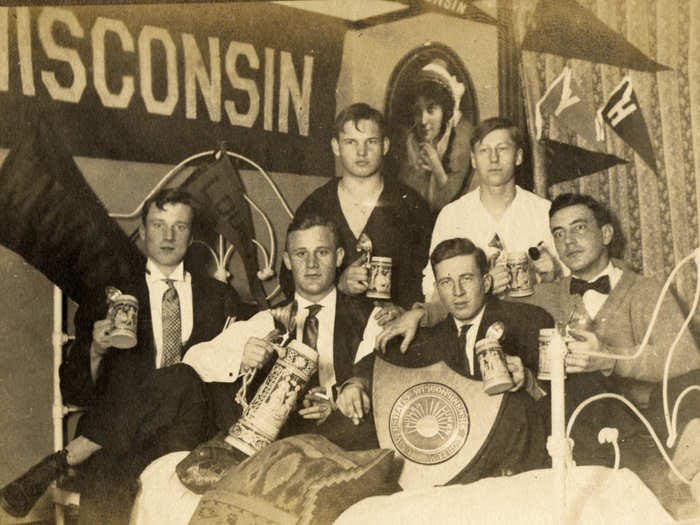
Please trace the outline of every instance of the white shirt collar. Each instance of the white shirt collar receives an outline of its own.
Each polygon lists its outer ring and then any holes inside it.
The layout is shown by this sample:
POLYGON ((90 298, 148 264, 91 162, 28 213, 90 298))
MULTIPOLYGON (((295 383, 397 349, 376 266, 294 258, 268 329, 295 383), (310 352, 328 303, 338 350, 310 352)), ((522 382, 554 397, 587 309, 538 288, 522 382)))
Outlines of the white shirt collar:
POLYGON ((484 314, 486 304, 484 304, 478 312, 478 313, 468 320, 460 320, 454 319, 455 323, 457 327, 458 331, 460 330, 462 325, 469 324, 478 328, 480 325, 482 318, 484 314))
MULTIPOLYGON (((594 282, 599 278, 604 276, 608 276, 610 281, 611 289, 615 287, 621 276, 623 272, 623 270, 613 265, 611 259, 603 270, 598 274, 591 279, 586 281, 590 282, 594 282)), ((573 275, 573 277, 579 278, 577 275, 573 275)))
POLYGON ((153 260, 149 258, 146 264, 146 278, 147 282, 162 281, 168 279, 183 282, 186 280, 186 273, 184 269, 184 261, 180 263, 170 275, 166 277, 153 260))
POLYGON ((327 310, 331 307, 335 305, 337 293, 335 286, 325 297, 316 303, 310 301, 299 294, 295 291, 295 299, 298 305, 298 311, 303 312, 307 307, 312 305, 317 304, 323 307, 327 310))

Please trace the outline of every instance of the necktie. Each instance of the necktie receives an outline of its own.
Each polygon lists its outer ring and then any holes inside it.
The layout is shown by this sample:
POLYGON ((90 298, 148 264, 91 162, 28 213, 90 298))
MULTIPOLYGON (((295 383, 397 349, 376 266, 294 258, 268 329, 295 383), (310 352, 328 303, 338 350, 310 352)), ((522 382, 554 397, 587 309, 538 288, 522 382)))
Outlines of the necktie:
POLYGON ((181 361, 181 349, 182 351, 181 332, 180 303, 178 294, 171 279, 164 279, 169 288, 164 292, 162 300, 162 318, 163 340, 163 350, 161 363, 161 367, 166 367, 177 363, 181 361))
POLYGON ((316 304, 314 304, 307 307, 308 312, 309 312, 305 320, 303 328, 303 337, 302 342, 312 348, 317 350, 317 344, 319 328, 319 321, 316 316, 323 306, 316 304))
POLYGON ((468 376, 473 375, 471 371, 469 363, 469 359, 467 355, 467 335, 469 330, 472 325, 470 324, 462 324, 460 328, 458 339, 459 343, 459 347, 461 350, 459 362, 461 369, 465 371, 468 376))
POLYGON ((611 289, 609 276, 605 275, 592 282, 590 282, 572 277, 570 285, 570 294, 578 294, 582 295, 589 290, 593 290, 603 294, 609 294, 611 289))

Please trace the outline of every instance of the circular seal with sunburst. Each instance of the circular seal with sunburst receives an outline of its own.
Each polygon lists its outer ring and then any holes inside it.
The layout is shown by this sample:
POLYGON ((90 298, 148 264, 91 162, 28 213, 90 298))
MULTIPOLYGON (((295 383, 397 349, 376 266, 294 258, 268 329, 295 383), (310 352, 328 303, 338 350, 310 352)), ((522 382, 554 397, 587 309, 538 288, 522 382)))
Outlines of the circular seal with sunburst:
POLYGON ((412 386, 402 393, 395 402, 390 413, 389 425, 390 435, 396 449, 405 457, 417 463, 429 465, 441 463, 453 457, 465 445, 470 425, 468 408, 458 393, 443 384, 429 382, 412 386))

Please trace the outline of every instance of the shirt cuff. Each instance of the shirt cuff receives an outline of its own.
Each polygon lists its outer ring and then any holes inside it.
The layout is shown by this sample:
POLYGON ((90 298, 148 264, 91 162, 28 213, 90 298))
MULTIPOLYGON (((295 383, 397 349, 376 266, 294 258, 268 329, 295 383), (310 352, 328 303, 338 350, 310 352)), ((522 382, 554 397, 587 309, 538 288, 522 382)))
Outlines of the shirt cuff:
POLYGON ((350 378, 341 384, 337 389, 336 399, 342 392, 345 388, 351 385, 359 385, 367 394, 369 391, 369 387, 367 379, 355 376, 350 378))

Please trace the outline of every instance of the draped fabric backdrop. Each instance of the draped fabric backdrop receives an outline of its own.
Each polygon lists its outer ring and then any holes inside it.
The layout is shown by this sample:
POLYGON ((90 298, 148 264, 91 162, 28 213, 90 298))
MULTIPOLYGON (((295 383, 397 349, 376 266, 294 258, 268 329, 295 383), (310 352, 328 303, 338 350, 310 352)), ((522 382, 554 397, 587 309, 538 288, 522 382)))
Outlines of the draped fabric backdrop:
MULTIPOLYGON (((597 173, 549 186, 543 146, 533 138, 533 156, 535 188, 538 193, 552 198, 561 193, 570 191, 591 194, 609 206, 617 217, 624 242, 623 258, 641 273, 664 281, 678 261, 693 251, 699 244, 698 222, 700 185, 697 168, 700 164, 700 2, 693 0, 577 0, 581 6, 651 59, 670 68, 656 72, 642 71, 544 52, 522 50, 521 72, 530 136, 535 137, 535 106, 564 66, 569 66, 579 87, 597 110, 604 105, 610 94, 627 74, 631 77, 642 114, 647 126, 656 160, 656 172, 606 124, 605 142, 591 143, 549 118, 544 137, 590 150, 612 154, 629 162, 597 173)), ((516 0, 513 4, 513 23, 517 47, 521 45, 526 33, 538 23, 533 14, 537 0, 516 0)), ((695 287, 695 270, 691 264, 685 266, 675 283, 676 290, 685 308, 692 303, 695 287)))

